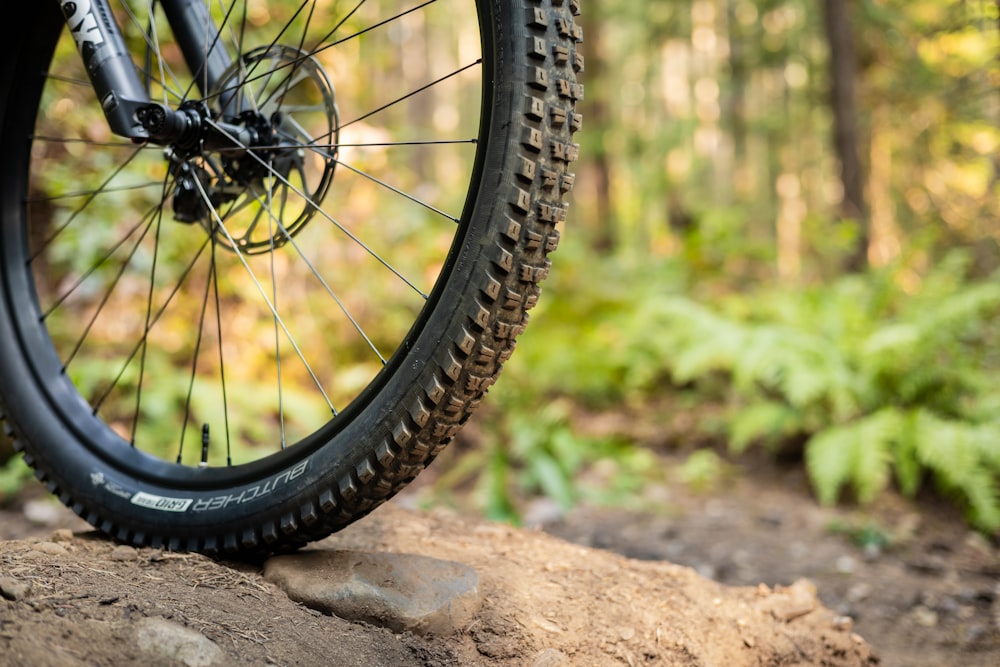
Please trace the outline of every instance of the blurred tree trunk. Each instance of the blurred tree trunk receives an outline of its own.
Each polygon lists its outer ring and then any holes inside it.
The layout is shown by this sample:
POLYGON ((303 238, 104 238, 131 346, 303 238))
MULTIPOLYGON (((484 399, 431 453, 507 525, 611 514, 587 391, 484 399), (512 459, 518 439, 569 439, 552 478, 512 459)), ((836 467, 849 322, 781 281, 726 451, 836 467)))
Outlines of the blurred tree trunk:
POLYGON ((744 41, 735 10, 735 4, 730 1, 727 5, 727 21, 729 44, 729 66, 730 83, 728 116, 731 129, 735 167, 738 172, 745 164, 747 138, 746 105, 747 68, 745 62, 744 41))
POLYGON ((830 52, 830 101, 834 118, 834 147, 840 163, 843 192, 841 211, 843 217, 857 220, 859 227, 859 233, 854 247, 847 260, 845 268, 850 271, 862 271, 866 266, 867 251, 869 236, 869 223, 864 193, 862 171, 858 148, 859 138, 855 97, 856 56, 847 0, 824 0, 824 14, 826 31, 830 52))
MULTIPOLYGON (((607 67, 605 59, 608 52, 602 45, 603 32, 595 21, 594 12, 589 17, 585 14, 582 21, 585 37, 583 44, 587 71, 584 76, 588 99, 586 103, 584 120, 585 126, 609 128, 613 125, 610 112, 609 87, 605 82, 607 67)), ((608 251, 614 247, 616 237, 611 186, 612 168, 602 131, 594 145, 588 146, 590 167, 593 173, 594 201, 592 244, 595 250, 608 251)))

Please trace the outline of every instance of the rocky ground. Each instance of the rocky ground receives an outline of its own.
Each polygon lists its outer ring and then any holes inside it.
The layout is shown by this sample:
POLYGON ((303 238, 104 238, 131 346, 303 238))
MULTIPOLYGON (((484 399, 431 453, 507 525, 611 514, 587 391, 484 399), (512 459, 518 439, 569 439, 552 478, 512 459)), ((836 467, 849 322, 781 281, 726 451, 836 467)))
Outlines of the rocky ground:
MULTIPOLYGON (((757 460, 746 471, 704 491, 673 483, 643 512, 582 507, 564 516, 542 502, 531 508, 533 529, 515 529, 443 510, 414 512, 420 485, 340 534, 311 546, 300 563, 230 563, 197 556, 121 547, 93 534, 67 511, 30 492, 0 515, 0 665, 531 665, 885 665, 897 667, 1000 665, 1000 554, 995 543, 967 530, 956 514, 933 500, 910 503, 890 496, 872 508, 818 508, 810 499, 800 472, 757 460), (314 573, 315 589, 344 578, 334 567, 362 571, 362 588, 392 579, 412 586, 401 604, 440 594, 440 581, 459 582, 460 599, 442 619, 394 622, 381 611, 353 622, 314 610, 287 597, 288 571, 314 573), (442 578, 429 575, 441 562, 460 568, 442 578), (470 599, 468 572, 473 572, 475 597, 470 599), (405 554, 401 560, 384 560, 385 554, 405 554)), ((291 594, 315 608, 323 605, 299 592, 291 594)))

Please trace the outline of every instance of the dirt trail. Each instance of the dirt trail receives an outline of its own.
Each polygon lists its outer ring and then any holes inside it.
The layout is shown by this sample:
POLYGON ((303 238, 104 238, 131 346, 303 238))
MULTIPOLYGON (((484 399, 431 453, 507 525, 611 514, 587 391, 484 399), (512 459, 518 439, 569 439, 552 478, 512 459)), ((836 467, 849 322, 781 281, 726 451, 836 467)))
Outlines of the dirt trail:
MULTIPOLYGON (((0 571, 38 579, 31 598, 13 603, 0 599, 0 665, 15 664, 8 649, 38 642, 96 657, 89 664, 129 664, 128 653, 100 659, 114 646, 134 645, 135 619, 166 617, 203 633, 245 664, 293 664, 540 665, 640 664, 712 664, 700 643, 720 632, 734 642, 744 637, 728 631, 713 607, 703 613, 712 591, 724 591, 720 605, 756 603, 759 583, 774 589, 805 579, 815 584, 820 601, 837 615, 841 638, 860 633, 887 667, 1000 665, 1000 538, 971 533, 955 508, 930 495, 912 502, 889 492, 870 507, 818 507, 800 465, 783 465, 766 456, 745 456, 725 464, 733 468, 706 488, 693 488, 669 472, 681 468, 685 454, 658 454, 667 482, 635 499, 645 510, 580 507, 566 515, 550 502, 525 499, 526 516, 533 525, 558 538, 438 512, 429 515, 404 511, 424 504, 436 473, 452 464, 446 458, 383 509, 316 548, 382 550, 425 555, 468 563, 481 573, 486 600, 476 621, 458 636, 430 640, 391 633, 310 613, 261 580, 259 566, 217 563, 200 557, 141 551, 123 561, 111 543, 81 534, 89 527, 38 489, 30 488, 0 513, 0 571), (82 533, 64 545, 69 555, 51 555, 17 539, 47 540, 61 527, 82 533), (664 640, 677 636, 690 647, 688 656, 646 659, 646 648, 666 652, 664 640), (650 608, 660 630, 636 621, 650 608), (105 642, 86 641, 104 631, 105 642), (732 591, 750 598, 729 598, 732 591)), ((822 637, 829 626, 811 625, 826 609, 776 627, 822 637)), ((770 634, 733 654, 779 659, 770 634)), ((783 654, 787 664, 808 664, 800 658, 783 654)))
POLYGON ((328 665, 518 665, 548 667, 559 665, 823 665, 854 666, 878 664, 866 642, 851 630, 851 622, 820 605, 808 581, 788 587, 727 587, 704 578, 691 569, 660 562, 645 562, 569 543, 539 532, 463 519, 447 512, 417 513, 392 502, 359 523, 309 549, 385 551, 417 554, 469 564, 480 574, 483 603, 478 615, 460 632, 446 638, 403 635, 318 614, 294 603, 260 576, 260 564, 222 563, 199 556, 122 547, 92 534, 62 530, 46 536, 0 542, 0 578, 6 578, 4 599, 0 600, 0 664, 9 665, 328 665), (163 619, 209 640, 214 647, 210 663, 177 653, 181 660, 158 657, 141 641, 152 619, 163 619))

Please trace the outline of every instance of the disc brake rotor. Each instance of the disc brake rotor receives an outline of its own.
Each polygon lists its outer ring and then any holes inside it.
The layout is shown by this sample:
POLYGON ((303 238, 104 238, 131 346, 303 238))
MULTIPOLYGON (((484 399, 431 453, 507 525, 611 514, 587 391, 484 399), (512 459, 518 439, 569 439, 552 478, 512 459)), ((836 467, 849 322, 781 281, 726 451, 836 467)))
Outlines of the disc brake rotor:
POLYGON ((339 114, 334 87, 317 59, 296 48, 277 45, 250 50, 221 77, 212 96, 214 116, 247 129, 255 139, 250 146, 214 151, 203 151, 181 157, 176 151, 170 154, 175 179, 174 208, 177 221, 201 224, 222 247, 246 254, 267 253, 286 244, 316 215, 334 177, 339 139, 339 114))

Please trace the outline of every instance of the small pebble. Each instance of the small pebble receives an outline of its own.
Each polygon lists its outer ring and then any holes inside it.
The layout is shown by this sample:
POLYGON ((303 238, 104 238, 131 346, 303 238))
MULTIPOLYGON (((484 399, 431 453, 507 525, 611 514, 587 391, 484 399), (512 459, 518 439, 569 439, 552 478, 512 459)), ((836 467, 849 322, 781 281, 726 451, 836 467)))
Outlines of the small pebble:
POLYGON ((124 562, 137 560, 139 555, 137 550, 133 547, 126 545, 119 545, 113 549, 110 555, 111 560, 124 562))
POLYGON ((850 632, 853 628, 853 619, 849 616, 836 616, 832 622, 833 629, 843 632, 850 632))
POLYGON ((568 660, 566 655, 560 651, 552 648, 547 648, 535 654, 531 663, 531 667, 559 667, 568 664, 568 660))
POLYGON ((63 507, 49 500, 33 500, 25 503, 22 509, 24 516, 30 521, 38 525, 49 526, 58 523, 63 515, 63 507))
POLYGON ((30 582, 21 581, 10 577, 0 577, 0 597, 12 601, 22 600, 29 595, 31 587, 30 582))
POLYGON ((863 556, 866 561, 872 561, 878 559, 882 554, 882 546, 874 543, 864 544, 863 551, 863 556))
POLYGON ((33 545, 32 550, 38 552, 50 555, 68 555, 68 551, 64 545, 58 543, 44 541, 33 545))
POLYGON ((938 613, 922 605, 914 608, 913 613, 914 619, 916 623, 924 627, 935 627, 938 623, 938 613))
POLYGON ((865 600, 872 594, 872 586, 865 582, 861 582, 850 587, 846 594, 846 599, 852 603, 857 603, 865 600))
POLYGON ((62 528, 54 531, 50 537, 50 541, 55 542, 71 542, 74 538, 73 532, 69 529, 62 528))
POLYGON ((845 574, 853 574, 857 569, 857 563, 856 559, 849 555, 845 555, 838 558, 836 562, 836 569, 838 573, 845 574))
POLYGON ((982 625, 976 624, 968 627, 964 632, 963 639, 966 643, 974 643, 989 635, 989 629, 982 625))

